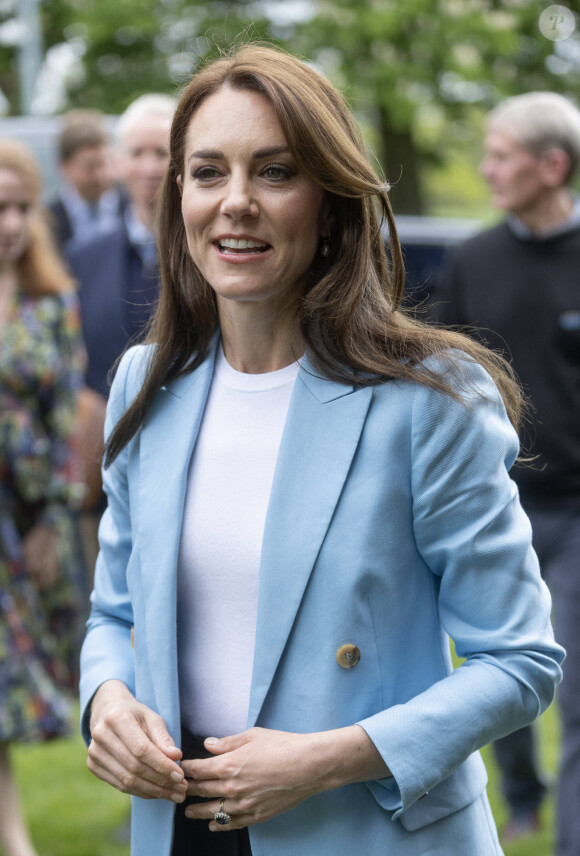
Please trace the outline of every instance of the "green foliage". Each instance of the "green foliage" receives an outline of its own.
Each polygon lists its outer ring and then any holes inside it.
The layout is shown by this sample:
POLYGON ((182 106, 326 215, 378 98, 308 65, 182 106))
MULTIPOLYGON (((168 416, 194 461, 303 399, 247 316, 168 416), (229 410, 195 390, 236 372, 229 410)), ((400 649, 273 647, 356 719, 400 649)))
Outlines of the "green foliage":
POLYGON ((92 776, 86 768, 86 749, 80 735, 66 740, 60 740, 41 745, 17 747, 14 753, 15 765, 27 818, 35 844, 42 856, 129 856, 129 846, 115 842, 116 831, 126 822, 129 812, 129 799, 92 776))
POLYGON ((354 106, 374 108, 383 141, 379 155, 390 178, 402 169, 402 186, 397 191, 398 211, 419 211, 423 206, 421 181, 422 165, 447 159, 442 138, 450 126, 471 116, 476 108, 483 113, 503 97, 534 89, 548 89, 580 95, 580 66, 554 55, 563 49, 540 34, 538 16, 547 3, 536 0, 404 0, 315 0, 316 17, 300 27, 292 44, 331 74, 340 86, 348 86, 354 106), (442 134, 425 133, 425 123, 438 113, 442 134))
POLYGON ((473 218, 482 220, 497 219, 500 215, 490 206, 488 188, 483 180, 478 174, 476 167, 471 159, 459 155, 454 157, 444 166, 427 165, 424 169, 423 184, 428 202, 425 213, 433 216, 467 218, 473 218))
MULTIPOLYGON (((275 40, 264 17, 255 17, 255 5, 246 0, 215 0, 211 2, 180 0, 40 0, 45 49, 66 46, 79 57, 78 68, 71 73, 67 83, 68 107, 93 107, 112 114, 121 112, 133 99, 145 92, 157 91, 173 93, 177 87, 190 77, 200 59, 220 47, 226 47, 242 34, 247 38, 275 40)), ((18 112, 18 94, 15 75, 15 49, 3 51, 0 55, 0 87, 9 101, 12 113, 18 112)), ((0 6, 0 23, 3 14, 0 6)))
MULTIPOLYGON (((70 71, 67 84, 68 106, 87 106, 118 114, 133 99, 145 91, 173 92, 194 72, 203 58, 236 41, 268 39, 313 62, 345 91, 362 120, 375 129, 374 140, 377 157, 389 179, 396 182, 395 203, 398 212, 418 213, 425 208, 424 198, 437 182, 432 180, 439 167, 479 145, 480 116, 505 96, 536 89, 549 89, 580 98, 580 25, 568 40, 556 43, 542 36, 537 21, 551 0, 310 0, 301 19, 292 21, 284 0, 40 0, 46 49, 63 45, 78 56, 77 66, 70 71)), ((14 113, 18 111, 18 84, 15 68, 15 48, 0 50, 0 85, 14 113)), ((0 23, 14 13, 15 2, 0 3, 0 23)), ((574 9, 572 0, 560 0, 574 9)))
POLYGON ((461 115, 469 104, 477 103, 489 107, 502 96, 539 87, 562 89, 565 85, 579 92, 580 68, 565 80, 546 66, 545 61, 553 52, 554 44, 542 36, 538 28, 539 13, 546 4, 532 0, 505 2, 490 0, 400 0, 315 0, 316 16, 300 28, 294 43, 300 44, 304 53, 325 64, 325 55, 331 45, 334 62, 359 98, 370 100, 388 110, 394 129, 403 130, 415 121, 417 112, 424 103, 437 102, 451 115, 461 115))

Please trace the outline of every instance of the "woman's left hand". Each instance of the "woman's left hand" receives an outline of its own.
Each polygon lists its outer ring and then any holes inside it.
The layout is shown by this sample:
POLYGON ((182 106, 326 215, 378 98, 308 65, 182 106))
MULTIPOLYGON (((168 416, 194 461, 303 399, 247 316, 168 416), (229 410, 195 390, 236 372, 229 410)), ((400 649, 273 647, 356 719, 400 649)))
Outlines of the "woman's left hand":
POLYGON ((220 739, 209 738, 205 742, 205 748, 215 754, 215 758, 181 761, 186 778, 191 778, 187 794, 215 798, 209 802, 192 805, 185 810, 188 817, 211 820, 219 808, 220 802, 224 799, 224 810, 233 818, 227 826, 220 826, 213 819, 209 827, 215 831, 229 831, 265 821, 300 804, 318 790, 309 762, 308 743, 311 736, 257 728, 253 728, 240 734, 220 739))
POLYGON ((195 804, 186 808, 186 817, 209 820, 211 831, 227 831, 241 828, 266 821, 299 805, 313 795, 351 782, 388 776, 389 771, 367 734, 358 725, 331 731, 308 734, 300 734, 257 728, 252 728, 240 734, 219 739, 208 738, 204 745, 216 757, 182 761, 182 768, 189 783, 188 794, 209 798, 209 802, 195 804), (212 819, 224 800, 223 812, 231 816, 231 822, 221 826, 212 819))

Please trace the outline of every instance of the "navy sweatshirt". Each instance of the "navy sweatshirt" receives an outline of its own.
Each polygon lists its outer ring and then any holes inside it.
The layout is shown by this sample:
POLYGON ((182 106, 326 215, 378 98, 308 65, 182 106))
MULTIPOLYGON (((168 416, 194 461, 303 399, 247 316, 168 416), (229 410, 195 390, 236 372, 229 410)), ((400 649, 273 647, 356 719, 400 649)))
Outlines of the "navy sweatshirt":
POLYGON ((458 248, 452 259, 437 316, 444 323, 474 326, 480 329, 469 333, 505 354, 511 362, 533 404, 532 424, 524 427, 522 435, 524 450, 539 457, 533 464, 515 467, 511 474, 519 487, 523 502, 538 507, 580 507, 580 228, 548 238, 517 237, 507 223, 503 223, 472 238, 458 248))

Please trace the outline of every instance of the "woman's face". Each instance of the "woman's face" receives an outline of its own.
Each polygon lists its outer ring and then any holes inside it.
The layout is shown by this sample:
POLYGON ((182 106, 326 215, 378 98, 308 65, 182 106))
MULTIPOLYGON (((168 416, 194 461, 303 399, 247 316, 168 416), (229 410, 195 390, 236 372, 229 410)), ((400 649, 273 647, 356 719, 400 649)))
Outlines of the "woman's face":
POLYGON ((23 254, 27 246, 29 238, 29 223, 33 205, 32 195, 27 183, 20 173, 10 168, 0 167, 0 265, 5 266, 17 262, 23 254))
POLYGON ((198 268, 216 293, 219 309, 224 310, 229 301, 267 302, 274 308, 298 291, 317 253, 320 237, 330 232, 330 207, 321 188, 298 168, 270 102, 260 93, 223 88, 203 102, 191 119, 186 138, 184 170, 178 181, 182 194, 182 209, 189 251, 198 268))

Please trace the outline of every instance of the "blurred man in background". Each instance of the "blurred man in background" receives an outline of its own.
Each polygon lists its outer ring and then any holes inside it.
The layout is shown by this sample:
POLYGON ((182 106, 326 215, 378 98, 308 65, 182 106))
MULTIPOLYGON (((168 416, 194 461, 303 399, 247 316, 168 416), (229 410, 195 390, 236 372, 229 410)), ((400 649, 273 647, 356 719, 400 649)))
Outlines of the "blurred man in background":
POLYGON ((94 110, 74 110, 65 115, 58 145, 62 184, 58 194, 47 206, 54 235, 58 246, 62 249, 71 239, 84 240, 109 229, 118 223, 124 204, 124 195, 114 183, 109 138, 103 114, 94 110))
MULTIPOLYGON (((580 160, 580 112, 566 99, 556 94, 536 92, 507 99, 490 114, 481 171, 491 187, 493 203, 508 214, 503 222, 465 242, 454 255, 439 316, 445 323, 482 327, 480 337, 509 358, 533 404, 531 439, 525 451, 536 457, 531 465, 517 467, 511 472, 533 526, 534 545, 553 597, 556 638, 568 650, 559 697, 563 735, 558 800, 558 856, 580 856, 580 595, 580 201, 568 187, 580 160)), ((503 790, 513 814, 504 832, 504 841, 535 831, 539 823, 539 808, 546 789, 536 766, 532 730, 527 727, 494 744, 503 777, 503 790)))
POLYGON ((147 94, 134 101, 119 118, 115 131, 115 160, 117 173, 126 190, 128 201, 119 224, 87 240, 76 240, 68 245, 66 254, 71 270, 79 285, 83 333, 88 359, 85 390, 81 398, 81 431, 88 493, 81 521, 87 566, 91 575, 98 548, 97 529, 103 506, 100 475, 105 407, 109 388, 109 373, 128 344, 138 341, 156 304, 159 287, 154 228, 156 198, 167 168, 169 157, 169 131, 175 103, 169 95, 147 94))

